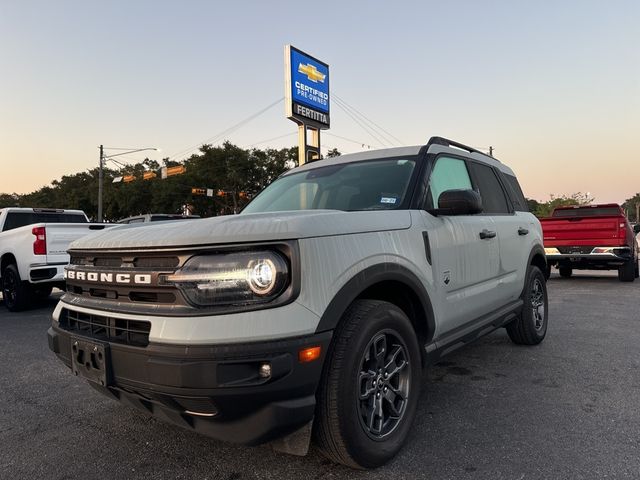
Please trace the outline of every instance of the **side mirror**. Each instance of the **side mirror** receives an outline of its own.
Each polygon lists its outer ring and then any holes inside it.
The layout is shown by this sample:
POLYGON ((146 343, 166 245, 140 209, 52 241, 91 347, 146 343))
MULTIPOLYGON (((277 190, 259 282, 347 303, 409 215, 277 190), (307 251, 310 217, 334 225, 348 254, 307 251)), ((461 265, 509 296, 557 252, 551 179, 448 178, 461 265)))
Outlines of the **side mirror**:
POLYGON ((637 234, 640 233, 640 224, 635 224, 633 227, 634 234, 635 233, 637 234))
POLYGON ((481 197, 479 193, 470 189, 458 189, 456 190, 448 190, 441 193, 438 199, 438 207, 437 214, 446 215, 471 215, 481 213, 483 210, 481 197))

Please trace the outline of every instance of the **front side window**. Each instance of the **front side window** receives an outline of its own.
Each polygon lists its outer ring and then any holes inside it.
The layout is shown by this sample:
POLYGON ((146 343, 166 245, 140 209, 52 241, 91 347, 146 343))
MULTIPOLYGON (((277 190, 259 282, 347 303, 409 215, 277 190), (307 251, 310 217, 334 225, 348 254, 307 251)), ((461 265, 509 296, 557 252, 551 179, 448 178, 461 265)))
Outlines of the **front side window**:
POLYGON ((472 189, 471 180, 464 161, 456 158, 442 156, 437 159, 429 181, 429 190, 427 196, 427 201, 426 210, 438 208, 438 199, 443 192, 449 190, 472 189))
POLYGON ((282 211, 317 209, 331 209, 349 211, 382 210, 405 208, 407 194, 416 164, 415 157, 366 161, 330 165, 284 176, 275 181, 262 192, 243 210, 241 214, 282 211))

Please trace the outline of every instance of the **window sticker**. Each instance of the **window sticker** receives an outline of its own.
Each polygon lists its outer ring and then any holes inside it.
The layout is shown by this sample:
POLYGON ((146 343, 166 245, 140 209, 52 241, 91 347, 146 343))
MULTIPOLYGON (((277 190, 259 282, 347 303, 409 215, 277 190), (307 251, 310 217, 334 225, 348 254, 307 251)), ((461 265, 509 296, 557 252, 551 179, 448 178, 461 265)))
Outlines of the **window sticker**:
POLYGON ((397 200, 398 199, 394 197, 390 197, 382 196, 380 200, 380 203, 383 204, 395 204, 397 200))

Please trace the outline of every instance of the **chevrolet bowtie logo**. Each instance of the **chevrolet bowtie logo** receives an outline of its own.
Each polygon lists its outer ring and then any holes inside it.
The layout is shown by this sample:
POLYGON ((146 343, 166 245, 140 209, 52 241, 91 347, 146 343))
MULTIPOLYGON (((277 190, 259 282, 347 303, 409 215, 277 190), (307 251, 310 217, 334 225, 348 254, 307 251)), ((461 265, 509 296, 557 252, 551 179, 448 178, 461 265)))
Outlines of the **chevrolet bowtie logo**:
POLYGON ((304 65, 300 63, 298 68, 298 72, 303 74, 307 76, 309 80, 315 83, 319 82, 324 83, 326 75, 318 71, 314 65, 308 64, 304 65))

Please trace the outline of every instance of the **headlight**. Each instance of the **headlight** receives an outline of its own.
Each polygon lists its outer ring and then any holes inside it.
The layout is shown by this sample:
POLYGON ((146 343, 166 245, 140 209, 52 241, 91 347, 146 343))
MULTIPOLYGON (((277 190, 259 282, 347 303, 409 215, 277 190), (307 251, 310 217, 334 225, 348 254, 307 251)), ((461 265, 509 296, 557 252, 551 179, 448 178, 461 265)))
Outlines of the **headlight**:
POLYGON ((560 254, 560 251, 556 248, 544 248, 546 256, 547 255, 556 255, 560 254))
POLYGON ((281 254, 274 251, 256 251, 194 256, 188 260, 182 268, 175 273, 162 276, 161 283, 175 286, 180 289, 190 302, 199 306, 246 305, 269 302, 281 294, 289 284, 288 264, 281 254))

